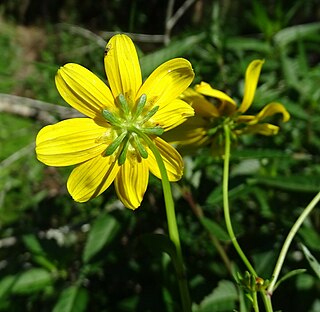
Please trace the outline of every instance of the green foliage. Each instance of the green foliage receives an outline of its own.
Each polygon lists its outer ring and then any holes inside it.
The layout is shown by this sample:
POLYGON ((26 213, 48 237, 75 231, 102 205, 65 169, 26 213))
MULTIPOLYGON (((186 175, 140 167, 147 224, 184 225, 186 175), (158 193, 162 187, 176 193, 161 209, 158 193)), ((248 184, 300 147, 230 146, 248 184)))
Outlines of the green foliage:
MULTIPOLYGON (((37 108, 37 114, 29 114, 23 102, 7 106, 0 94, 0 311, 153 311, 180 311, 179 295, 171 259, 175 253, 168 237, 162 193, 159 181, 152 176, 142 206, 135 212, 123 208, 117 200, 112 187, 101 196, 85 204, 74 203, 66 190, 66 182, 72 168, 49 168, 37 161, 34 151, 34 141, 39 128, 49 123, 40 113, 49 111, 37 108)), ((229 198, 232 220, 238 240, 264 279, 269 279, 284 239, 303 209, 320 189, 320 105, 319 25, 316 1, 280 1, 276 2, 243 0, 238 2, 204 1, 204 7, 192 6, 172 30, 171 42, 167 45, 136 40, 144 77, 165 60, 175 57, 184 57, 191 61, 196 74, 194 84, 204 80, 233 97, 238 103, 242 100, 245 68, 254 58, 265 59, 254 102, 248 113, 254 114, 271 101, 282 102, 292 116, 287 124, 279 123, 281 131, 275 137, 245 136, 232 149, 229 198)), ((0 6, 0 93, 18 95, 68 107, 55 88, 54 77, 58 68, 68 62, 78 63, 90 69, 105 81, 103 62, 103 42, 108 38, 99 36, 105 29, 157 34, 164 30, 165 11, 159 1, 104 1, 95 3, 85 0, 75 6, 74 1, 33 3, 23 9, 17 1, 8 1, 0 6)), ((183 179, 173 186, 181 238, 193 304, 193 311, 251 311, 251 302, 230 273, 235 266, 240 273, 245 270, 233 249, 225 229, 222 206, 222 160, 206 151, 201 151, 185 158, 186 172, 183 179), (215 237, 232 264, 231 270, 225 265, 219 252, 212 242, 215 237)), ((317 206, 295 237, 284 264, 273 298, 277 310, 319 312, 320 211, 317 206)), ((51 111, 47 114, 54 120, 65 117, 51 111)), ((176 1, 176 10, 182 2, 176 1)))

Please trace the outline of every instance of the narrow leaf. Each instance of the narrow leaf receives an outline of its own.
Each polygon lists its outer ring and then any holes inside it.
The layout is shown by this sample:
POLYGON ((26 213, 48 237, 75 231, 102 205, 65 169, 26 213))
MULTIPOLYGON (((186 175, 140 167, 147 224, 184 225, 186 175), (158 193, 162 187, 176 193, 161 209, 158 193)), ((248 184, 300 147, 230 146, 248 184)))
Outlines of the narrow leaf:
POLYGON ((320 280, 320 265, 319 263, 314 256, 313 256, 305 245, 301 244, 301 247, 304 254, 306 258, 309 263, 309 264, 314 271, 320 280))
POLYGON ((276 289, 281 283, 290 278, 299 274, 301 274, 307 271, 305 270, 307 269, 298 269, 291 271, 286 274, 280 279, 279 279, 274 288, 275 291, 276 289))
POLYGON ((213 235, 219 239, 222 240, 226 241, 230 240, 230 239, 226 231, 217 223, 205 217, 201 217, 201 222, 206 229, 213 235))
POLYGON ((320 23, 309 23, 311 24, 297 25, 285 28, 279 31, 274 37, 274 42, 279 46, 283 46, 288 44, 299 39, 303 39, 309 37, 313 35, 317 37, 320 29, 320 23))

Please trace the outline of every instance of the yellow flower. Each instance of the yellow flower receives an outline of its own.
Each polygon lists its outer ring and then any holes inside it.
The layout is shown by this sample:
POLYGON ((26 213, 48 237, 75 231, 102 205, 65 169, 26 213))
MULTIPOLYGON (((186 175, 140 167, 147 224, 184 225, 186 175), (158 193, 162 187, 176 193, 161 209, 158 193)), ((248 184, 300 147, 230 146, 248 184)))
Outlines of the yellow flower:
POLYGON ((287 122, 290 117, 288 112, 283 105, 277 102, 268 103, 257 115, 243 115, 249 109, 252 104, 260 73, 264 60, 253 60, 246 69, 244 96, 239 108, 233 99, 223 92, 212 88, 208 83, 202 82, 193 89, 189 88, 182 94, 181 98, 190 104, 195 109, 195 116, 175 129, 167 133, 165 136, 168 141, 183 145, 187 145, 198 146, 211 144, 215 148, 219 148, 223 142, 223 125, 227 123, 235 137, 245 133, 256 133, 268 136, 277 134, 279 130, 278 126, 268 123, 261 122, 266 118, 274 115, 278 113, 282 114, 282 118, 283 122, 287 122), (208 98, 213 99, 212 103, 208 98))
POLYGON ((127 35, 116 35, 110 39, 106 47, 104 61, 106 73, 110 88, 89 70, 77 64, 70 63, 59 69, 55 80, 58 91, 67 103, 88 117, 86 118, 75 118, 62 121, 54 125, 47 126, 39 131, 36 141, 37 159, 50 166, 63 166, 76 165, 68 179, 67 186, 69 192, 75 201, 85 202, 99 195, 107 189, 113 181, 118 196, 125 206, 132 209, 139 207, 148 184, 149 171, 161 179, 160 172, 154 156, 143 138, 149 137, 161 153, 170 181, 178 181, 183 173, 183 162, 179 153, 159 136, 164 132, 177 126, 195 113, 187 103, 177 98, 192 82, 194 75, 191 65, 187 60, 180 58, 170 60, 161 65, 142 83, 141 71, 137 54, 134 45, 127 35))

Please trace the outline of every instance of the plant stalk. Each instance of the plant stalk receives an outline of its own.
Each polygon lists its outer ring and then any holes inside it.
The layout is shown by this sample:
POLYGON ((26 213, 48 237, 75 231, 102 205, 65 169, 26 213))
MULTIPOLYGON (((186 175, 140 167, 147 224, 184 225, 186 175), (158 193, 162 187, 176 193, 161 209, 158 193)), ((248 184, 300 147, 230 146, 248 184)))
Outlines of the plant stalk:
POLYGON ((171 188, 166 169, 161 155, 157 148, 153 142, 148 136, 141 132, 142 133, 138 133, 144 140, 154 155, 160 170, 164 197, 167 217, 169 236, 175 247, 177 259, 176 260, 176 271, 179 287, 182 303, 183 312, 191 312, 191 302, 185 270, 181 248, 178 228, 176 218, 174 203, 172 195, 171 188))

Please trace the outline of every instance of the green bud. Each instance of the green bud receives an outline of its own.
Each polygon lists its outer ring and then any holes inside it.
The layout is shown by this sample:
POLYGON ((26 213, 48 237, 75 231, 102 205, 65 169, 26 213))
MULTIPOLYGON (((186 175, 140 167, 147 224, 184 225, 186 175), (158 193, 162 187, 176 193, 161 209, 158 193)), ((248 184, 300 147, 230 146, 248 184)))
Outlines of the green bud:
POLYGON ((120 121, 116 116, 106 109, 105 108, 102 112, 103 117, 112 125, 115 126, 121 126, 121 122, 120 121))
POLYGON ((151 128, 143 128, 140 130, 146 134, 151 135, 161 136, 164 132, 164 129, 158 126, 157 127, 151 128))
POLYGON ((118 159, 118 163, 119 165, 123 165, 126 159, 127 152, 129 145, 129 136, 127 136, 124 142, 124 146, 123 146, 122 150, 118 159))
POLYGON ((121 108, 123 112, 126 116, 128 115, 130 110, 129 111, 129 106, 124 95, 121 93, 120 93, 118 98, 120 103, 121 108))
POLYGON ((148 153, 141 142, 137 134, 136 133, 132 133, 132 135, 134 139, 136 147, 141 157, 145 159, 148 157, 148 153))
POLYGON ((134 115, 134 119, 135 119, 142 113, 143 109, 145 106, 147 98, 146 94, 142 94, 138 101, 136 108, 135 114, 134 115))
POLYGON ((124 139, 127 135, 127 132, 122 132, 107 148, 105 151, 105 155, 109 156, 113 154, 115 151, 120 145, 124 139))
POLYGON ((156 106, 152 108, 143 118, 139 123, 142 124, 149 120, 152 116, 154 116, 157 111, 158 111, 159 107, 160 106, 156 106))

